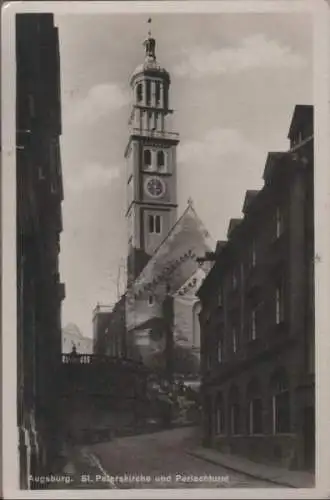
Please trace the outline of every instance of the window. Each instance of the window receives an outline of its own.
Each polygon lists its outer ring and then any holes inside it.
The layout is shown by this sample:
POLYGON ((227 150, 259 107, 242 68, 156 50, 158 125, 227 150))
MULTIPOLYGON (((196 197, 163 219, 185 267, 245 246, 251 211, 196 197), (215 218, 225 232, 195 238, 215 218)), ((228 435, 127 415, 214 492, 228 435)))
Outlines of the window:
POLYGON ((240 408, 239 403, 240 399, 239 396, 239 392, 237 386, 232 386, 229 393, 230 415, 230 431, 232 435, 236 435, 239 434, 240 420, 240 408))
POLYGON ((236 353, 237 351, 238 344, 237 331, 235 327, 232 330, 232 340, 233 352, 236 353))
POLYGON ((155 92, 156 100, 156 105, 159 105, 160 103, 160 82, 156 82, 156 88, 155 92))
POLYGON ((218 436, 224 433, 224 428, 225 424, 224 417, 224 410, 223 399, 222 394, 218 394, 216 401, 215 422, 215 432, 218 436))
POLYGON ((217 406, 216 413, 216 434, 221 435, 219 434, 223 434, 224 430, 224 416, 223 409, 218 407, 217 406))
POLYGON ((219 339, 217 347, 217 358, 219 363, 221 363, 223 360, 223 338, 219 339))
POLYGON ((249 383, 247 387, 248 415, 247 413, 248 434, 261 434, 263 426, 262 423, 262 401, 259 382, 258 384, 257 379, 252 379, 249 383))
POLYGON ((238 403, 234 403, 231 405, 230 414, 230 415, 231 434, 235 435, 239 434, 239 416, 240 410, 239 405, 238 403))
POLYGON ((253 240, 251 246, 251 266, 254 267, 256 266, 256 243, 254 239, 253 240))
POLYGON ((151 83, 152 82, 148 81, 146 83, 146 102, 149 106, 151 99, 151 83))
POLYGON ((257 312, 255 307, 251 312, 251 317, 250 334, 250 338, 251 340, 255 340, 257 336, 257 312))
POLYGON ((290 433, 290 397, 288 385, 288 382, 285 376, 277 376, 277 377, 273 386, 272 406, 273 420, 273 434, 284 433, 290 433))
POLYGON ((148 168, 151 166, 152 162, 151 151, 149 150, 144 150, 144 166, 148 168))
POLYGON ((277 325, 283 322, 284 320, 284 287, 282 281, 281 283, 277 285, 276 290, 276 298, 275 296, 276 304, 276 323, 277 325))
POLYGON ((160 167, 164 167, 165 163, 165 155, 163 150, 157 152, 157 166, 160 167))
POLYGON ((148 302, 149 306, 152 306, 154 303, 154 297, 151 293, 148 298, 148 302))
POLYGON ((136 93, 138 103, 139 102, 141 102, 143 97, 143 94, 142 85, 140 82, 137 86, 136 93))
POLYGON ((155 218, 155 232, 158 234, 162 233, 161 232, 161 217, 158 215, 156 215, 155 218))
POLYGON ((249 434, 253 435, 254 434, 261 434, 262 432, 262 402, 261 398, 258 397, 253 399, 249 401, 248 415, 249 423, 248 428, 249 434))
POLYGON ((283 218, 282 211, 280 207, 277 207, 276 210, 276 238, 279 238, 281 235, 283 231, 283 218))
POLYGON ((154 225, 155 227, 154 221, 154 217, 153 215, 149 215, 148 219, 149 221, 149 233, 154 233, 154 225))
POLYGON ((158 234, 162 233, 161 232, 161 216, 159 215, 149 215, 148 220, 149 233, 158 234))
POLYGON ((167 109, 168 109, 168 88, 165 84, 164 86, 164 90, 163 88, 164 96, 164 108, 167 109))
POLYGON ((235 289, 237 288, 237 277, 235 269, 232 273, 232 288, 235 289))

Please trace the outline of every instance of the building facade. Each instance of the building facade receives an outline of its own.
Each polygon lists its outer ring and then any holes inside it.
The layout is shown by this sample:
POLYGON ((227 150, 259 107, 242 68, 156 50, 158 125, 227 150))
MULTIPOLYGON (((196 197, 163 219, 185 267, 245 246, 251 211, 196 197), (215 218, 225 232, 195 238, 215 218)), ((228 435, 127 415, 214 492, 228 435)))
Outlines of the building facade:
POLYGON ((93 325, 94 347, 94 354, 104 355, 121 358, 130 357, 130 350, 126 343, 126 339, 125 294, 112 306, 105 306, 97 305, 93 313, 93 325))
POLYGON ((230 220, 226 242, 221 242, 214 265, 198 292, 202 307, 200 315, 201 335, 203 412, 203 433, 205 445, 265 462, 281 464, 289 468, 313 468, 315 454, 314 343, 314 209, 313 110, 312 106, 296 105, 289 131, 290 148, 287 152, 269 152, 264 171, 264 187, 259 191, 248 191, 245 198, 242 218, 230 220))
POLYGON ((106 347, 108 339, 109 329, 109 324, 112 310, 113 306, 109 305, 105 305, 97 304, 93 311, 93 317, 92 321, 93 325, 93 354, 105 354, 106 347))
POLYGON ((34 487, 28 479, 29 475, 49 471, 57 453, 57 383, 61 360, 61 305, 65 292, 59 273, 60 234, 62 230, 62 216, 61 207, 63 192, 59 138, 61 133, 60 62, 59 54, 58 32, 51 14, 18 14, 16 18, 16 58, 17 80, 16 117, 17 129, 16 152, 17 194, 17 315, 18 322, 17 337, 18 403, 17 423, 19 436, 20 482, 22 488, 34 487))

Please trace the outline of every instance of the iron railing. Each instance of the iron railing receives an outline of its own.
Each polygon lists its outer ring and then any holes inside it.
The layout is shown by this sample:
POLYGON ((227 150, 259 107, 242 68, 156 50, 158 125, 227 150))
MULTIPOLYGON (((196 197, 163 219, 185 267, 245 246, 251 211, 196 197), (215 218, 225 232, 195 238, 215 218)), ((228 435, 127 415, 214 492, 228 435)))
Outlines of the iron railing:
POLYGON ((176 140, 179 138, 179 134, 176 132, 163 131, 150 129, 144 129, 136 127, 130 127, 129 131, 131 135, 139 135, 145 137, 152 137, 164 139, 171 139, 176 140))

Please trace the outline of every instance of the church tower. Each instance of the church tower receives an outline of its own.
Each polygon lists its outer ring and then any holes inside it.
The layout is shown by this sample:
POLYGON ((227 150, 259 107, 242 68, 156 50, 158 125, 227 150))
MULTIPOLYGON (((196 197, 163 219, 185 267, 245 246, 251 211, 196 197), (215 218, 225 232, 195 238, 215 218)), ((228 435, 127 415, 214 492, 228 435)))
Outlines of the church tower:
POLYGON ((148 38, 144 41, 145 55, 144 63, 138 66, 131 77, 130 84, 132 91, 132 108, 129 123, 129 138, 125 153, 127 165, 127 210, 126 214, 128 231, 128 259, 127 263, 128 285, 134 281, 177 220, 177 196, 176 147, 179 142, 179 135, 171 130, 171 119, 173 112, 169 104, 170 74, 160 66, 156 58, 156 42, 149 29, 148 38))

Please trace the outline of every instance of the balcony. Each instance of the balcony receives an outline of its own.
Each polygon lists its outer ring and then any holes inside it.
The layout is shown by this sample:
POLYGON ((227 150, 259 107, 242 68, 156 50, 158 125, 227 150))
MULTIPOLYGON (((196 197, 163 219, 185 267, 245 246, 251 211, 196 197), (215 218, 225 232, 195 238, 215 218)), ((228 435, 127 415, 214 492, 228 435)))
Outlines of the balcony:
POLYGON ((134 127, 130 127, 129 130, 130 135, 137 135, 148 138, 156 138, 177 141, 179 140, 179 134, 175 132, 162 131, 160 130, 145 129, 134 127))

